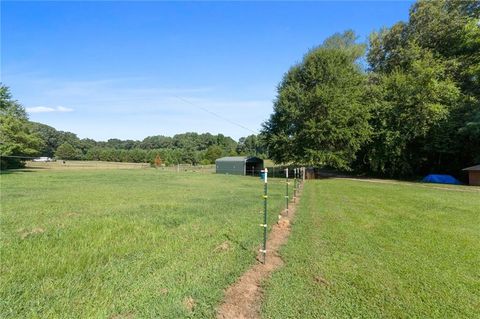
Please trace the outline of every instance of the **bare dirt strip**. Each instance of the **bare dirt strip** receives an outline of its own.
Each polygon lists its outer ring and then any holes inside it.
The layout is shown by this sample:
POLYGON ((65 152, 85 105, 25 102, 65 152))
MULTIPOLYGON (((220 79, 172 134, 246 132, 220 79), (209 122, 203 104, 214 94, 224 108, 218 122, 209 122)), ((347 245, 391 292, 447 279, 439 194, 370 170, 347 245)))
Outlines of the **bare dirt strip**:
POLYGON ((252 319, 260 318, 260 310, 263 291, 261 287, 263 281, 267 279, 271 273, 283 265, 283 261, 279 255, 278 250, 287 242, 291 229, 291 221, 293 220, 301 191, 298 191, 297 197, 295 203, 291 202, 289 206, 288 216, 285 210, 280 213, 280 219, 272 228, 268 235, 267 246, 266 264, 260 263, 261 257, 260 251, 257 257, 259 262, 252 267, 239 278, 238 281, 228 288, 225 293, 225 297, 223 302, 218 309, 217 318, 222 319, 252 319))

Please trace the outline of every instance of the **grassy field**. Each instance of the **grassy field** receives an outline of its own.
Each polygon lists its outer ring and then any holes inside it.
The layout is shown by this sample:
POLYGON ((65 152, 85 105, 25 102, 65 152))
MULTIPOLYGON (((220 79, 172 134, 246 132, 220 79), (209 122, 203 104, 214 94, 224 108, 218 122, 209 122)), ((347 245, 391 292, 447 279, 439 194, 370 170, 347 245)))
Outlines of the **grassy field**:
MULTIPOLYGON (((30 161, 26 163, 26 169, 36 169, 34 170, 43 169, 68 170, 77 169, 98 169, 102 170, 107 169, 139 169, 137 168, 146 169, 152 168, 149 163, 140 163, 118 162, 92 161, 85 161, 71 160, 65 161, 60 160, 52 162, 36 162, 30 161)), ((156 170, 174 172, 204 172, 211 173, 215 172, 215 165, 200 165, 194 166, 186 164, 180 164, 182 165, 162 166, 157 168, 156 170)))
MULTIPOLYGON (((223 297, 223 289, 232 283, 253 263, 262 237, 261 219, 263 183, 257 178, 185 172, 175 173, 152 169, 36 169, 1 174, 1 217, 0 318, 155 318, 214 317, 216 307, 223 297)), ((271 179, 270 186, 270 224, 274 222, 284 202, 284 184, 271 179)))
MULTIPOLYGON (((30 168, 1 175, 0 318, 212 318, 227 286, 231 284, 253 263, 261 238, 262 182, 257 178, 187 172, 173 172, 136 166, 118 166, 114 163, 77 163, 68 168, 48 165, 41 169, 30 168)), ((265 285, 266 293, 262 310, 264 318, 477 318, 480 301, 480 189, 470 187, 442 186, 409 183, 369 182, 343 179, 330 179, 306 183, 292 235, 281 253, 286 263, 265 285)), ((270 179, 270 225, 283 206, 283 180, 270 179)))
POLYGON ((440 189, 423 184, 388 184, 336 179, 307 182, 292 234, 282 253, 286 265, 273 275, 272 279, 265 284, 266 294, 262 310, 264 318, 480 318, 480 193, 478 188, 468 187, 449 187, 459 191, 440 189))

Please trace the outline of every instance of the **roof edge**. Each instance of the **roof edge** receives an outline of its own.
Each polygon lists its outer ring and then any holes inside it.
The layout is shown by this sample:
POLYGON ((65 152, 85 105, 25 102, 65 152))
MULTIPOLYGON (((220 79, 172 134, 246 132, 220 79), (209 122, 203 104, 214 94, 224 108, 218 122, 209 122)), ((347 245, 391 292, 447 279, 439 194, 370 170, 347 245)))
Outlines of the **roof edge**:
POLYGON ((462 171, 480 171, 480 164, 476 165, 462 169, 462 171))

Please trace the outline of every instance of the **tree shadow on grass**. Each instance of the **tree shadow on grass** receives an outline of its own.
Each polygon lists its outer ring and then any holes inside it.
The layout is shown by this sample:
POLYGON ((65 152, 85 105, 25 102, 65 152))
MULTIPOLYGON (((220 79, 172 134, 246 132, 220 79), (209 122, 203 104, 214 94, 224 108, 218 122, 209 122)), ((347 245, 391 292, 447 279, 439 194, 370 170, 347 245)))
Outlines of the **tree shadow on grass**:
POLYGON ((16 174, 23 173, 35 173, 39 171, 37 170, 42 170, 47 168, 39 168, 41 167, 37 168, 31 169, 33 168, 25 169, 18 169, 4 170, 0 170, 0 175, 16 174))

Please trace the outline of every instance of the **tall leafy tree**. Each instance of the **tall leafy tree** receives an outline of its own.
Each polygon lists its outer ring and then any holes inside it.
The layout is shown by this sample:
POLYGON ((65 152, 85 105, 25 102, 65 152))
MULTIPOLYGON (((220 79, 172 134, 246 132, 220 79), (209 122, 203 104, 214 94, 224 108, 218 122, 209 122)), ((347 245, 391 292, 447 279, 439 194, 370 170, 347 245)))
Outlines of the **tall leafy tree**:
POLYGON ((313 165, 329 166, 340 169, 350 169, 352 161, 356 158, 356 153, 370 135, 368 120, 369 114, 364 95, 365 83, 365 75, 358 62, 364 51, 364 46, 356 43, 356 36, 351 30, 341 34, 337 34, 328 39, 320 46, 306 54, 301 63, 292 67, 285 75, 279 86, 276 100, 274 104, 274 112, 263 127, 263 133, 270 157, 277 162, 295 162, 313 165))
POLYGON ((386 74, 374 74, 370 75, 371 84, 369 88, 372 117, 370 121, 373 131, 370 141, 365 145, 360 153, 359 160, 366 164, 369 170, 377 174, 395 176, 403 176, 412 174, 425 164, 425 156, 424 147, 430 137, 432 129, 442 125, 458 102, 459 90, 453 81, 445 76, 445 68, 433 58, 431 54, 427 54, 420 59, 413 62, 407 71, 398 69, 386 74))
POLYGON ((54 128, 50 126, 40 123, 34 122, 30 122, 30 127, 31 131, 37 134, 41 138, 43 142, 43 146, 40 151, 41 156, 53 157, 55 152, 59 145, 63 143, 61 133, 54 128))
POLYGON ((24 161, 21 156, 34 156, 38 154, 42 144, 41 138, 30 131, 28 120, 25 110, 16 100, 13 100, 8 88, 0 83, 0 145, 1 165, 1 169, 17 168, 23 166, 24 161))

